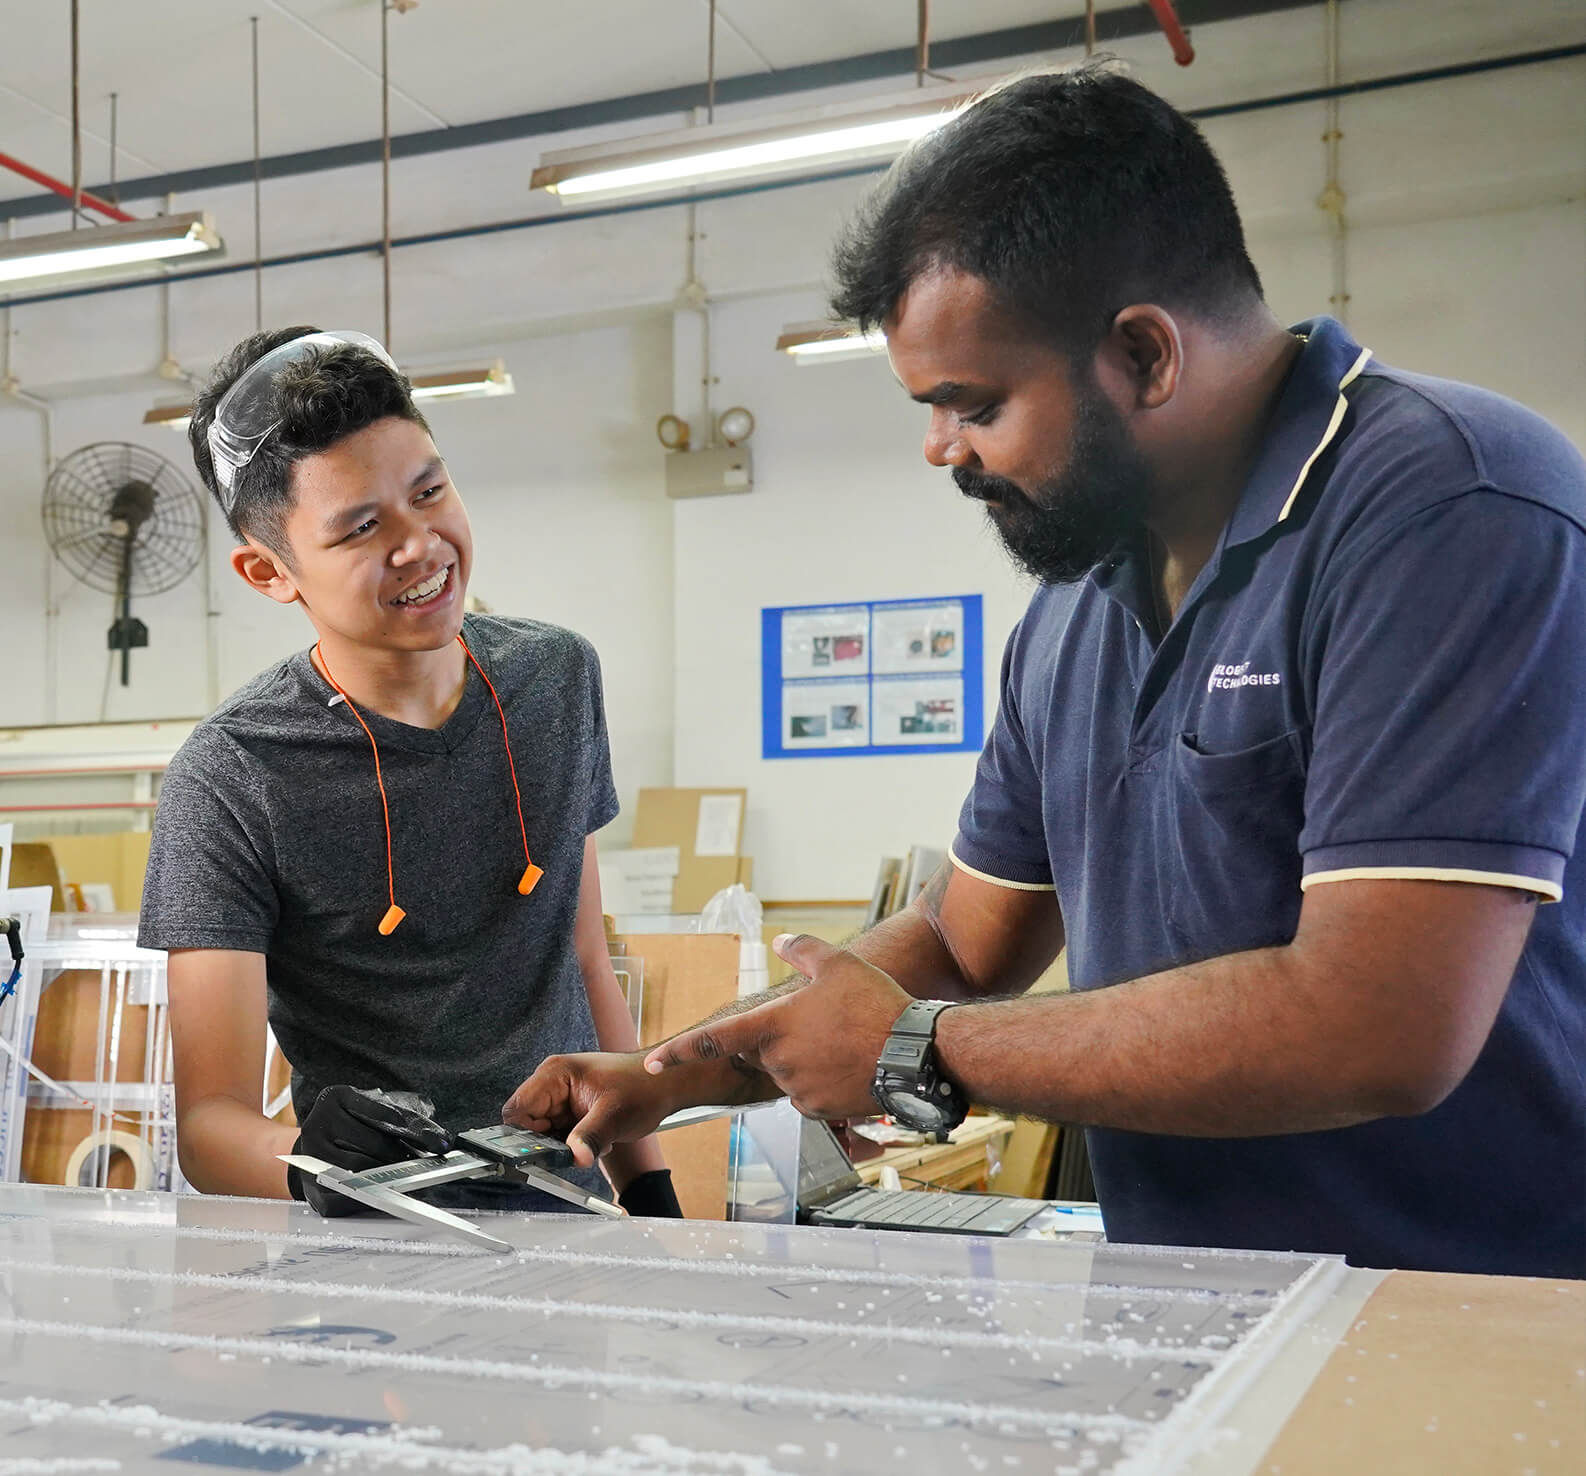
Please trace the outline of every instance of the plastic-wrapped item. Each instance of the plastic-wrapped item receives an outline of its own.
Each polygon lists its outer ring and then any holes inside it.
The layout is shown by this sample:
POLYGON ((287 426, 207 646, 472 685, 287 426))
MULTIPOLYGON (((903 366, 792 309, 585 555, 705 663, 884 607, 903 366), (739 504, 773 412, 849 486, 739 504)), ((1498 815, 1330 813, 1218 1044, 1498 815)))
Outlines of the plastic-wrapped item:
POLYGON ((763 911, 759 899, 741 884, 735 883, 712 896, 703 908, 700 918, 700 931, 708 933, 736 933, 740 939, 740 959, 738 981, 739 998, 759 992, 769 987, 768 955, 763 939, 763 911))

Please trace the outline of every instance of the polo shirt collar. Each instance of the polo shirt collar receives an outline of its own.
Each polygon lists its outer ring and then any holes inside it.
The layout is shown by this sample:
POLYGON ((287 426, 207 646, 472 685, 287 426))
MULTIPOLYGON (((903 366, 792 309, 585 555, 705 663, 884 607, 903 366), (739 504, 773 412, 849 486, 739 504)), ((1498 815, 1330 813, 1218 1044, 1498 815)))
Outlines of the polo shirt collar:
POLYGON ((1324 316, 1295 325, 1291 331, 1306 340, 1283 389, 1254 467, 1226 529, 1222 547, 1231 547, 1257 538, 1288 518, 1314 465, 1337 438, 1348 409, 1344 391, 1364 369, 1372 354, 1354 341, 1340 323, 1324 316))
MULTIPOLYGON (((1290 330, 1306 340, 1279 396, 1253 470, 1212 555, 1186 597, 1185 606, 1196 600, 1218 573, 1225 549, 1256 540, 1289 517, 1315 464, 1339 436, 1348 408, 1344 392, 1371 360, 1371 351, 1358 345, 1338 321, 1324 316, 1298 323, 1290 330)), ((1154 601, 1140 539, 1119 547, 1089 575, 1099 590, 1131 611, 1145 630, 1154 621, 1154 601)))

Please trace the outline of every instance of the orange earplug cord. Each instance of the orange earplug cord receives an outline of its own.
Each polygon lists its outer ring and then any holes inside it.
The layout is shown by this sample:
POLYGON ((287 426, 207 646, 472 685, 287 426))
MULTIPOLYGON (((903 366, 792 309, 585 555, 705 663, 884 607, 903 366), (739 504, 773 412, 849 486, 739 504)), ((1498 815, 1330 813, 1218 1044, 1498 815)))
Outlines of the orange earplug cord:
MULTIPOLYGON (((317 642, 313 652, 325 677, 351 712, 368 738, 373 752, 377 785, 381 797, 387 856, 389 907, 377 927, 382 937, 391 934, 407 914, 396 904, 394 894, 394 870, 388 800, 384 786, 377 741, 358 709, 331 672, 317 642)), ((522 895, 531 894, 544 872, 531 861, 521 803, 521 795, 511 751, 505 714, 493 685, 460 633, 457 640, 489 691, 500 718, 509 771, 512 781, 526 864, 516 890, 522 895)))

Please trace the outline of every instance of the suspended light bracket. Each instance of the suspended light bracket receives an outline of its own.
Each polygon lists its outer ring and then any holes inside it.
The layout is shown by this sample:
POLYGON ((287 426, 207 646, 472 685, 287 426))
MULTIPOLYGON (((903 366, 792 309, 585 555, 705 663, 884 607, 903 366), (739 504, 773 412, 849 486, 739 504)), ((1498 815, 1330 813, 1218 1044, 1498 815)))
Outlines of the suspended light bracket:
POLYGON ((886 337, 878 330, 862 333, 854 325, 818 322, 791 325, 784 329, 776 343, 777 351, 788 354, 799 365, 825 363, 885 353, 886 337))
POLYGON ((884 161, 896 156, 910 143, 946 123, 973 100, 976 93, 958 84, 917 89, 864 105, 836 105, 744 123, 714 124, 547 154, 533 174, 530 188, 547 189, 569 204, 647 194, 672 193, 738 180, 783 175, 841 165, 884 161))
POLYGON ((158 405, 146 412, 143 418, 143 424, 153 426, 161 426, 176 432, 186 433, 190 424, 192 415, 192 405, 184 403, 158 405))
POLYGON ((0 243, 0 296, 66 281, 96 280, 157 270, 170 263, 189 256, 224 254, 224 245, 207 212, 196 212, 76 230, 20 237, 0 243))

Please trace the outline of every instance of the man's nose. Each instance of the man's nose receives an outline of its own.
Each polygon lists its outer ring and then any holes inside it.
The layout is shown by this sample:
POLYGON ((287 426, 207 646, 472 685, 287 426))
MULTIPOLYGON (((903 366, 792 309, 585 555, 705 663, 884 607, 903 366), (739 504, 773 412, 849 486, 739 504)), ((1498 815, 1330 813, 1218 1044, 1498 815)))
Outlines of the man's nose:
POLYGON ((438 539, 438 533, 421 519, 411 517, 400 531, 401 538, 392 555, 392 562, 401 565, 418 562, 428 557, 438 539))
POLYGON ((943 416, 933 413, 924 441, 923 449, 925 460, 934 467, 955 468, 972 464, 976 457, 962 431, 943 416))

